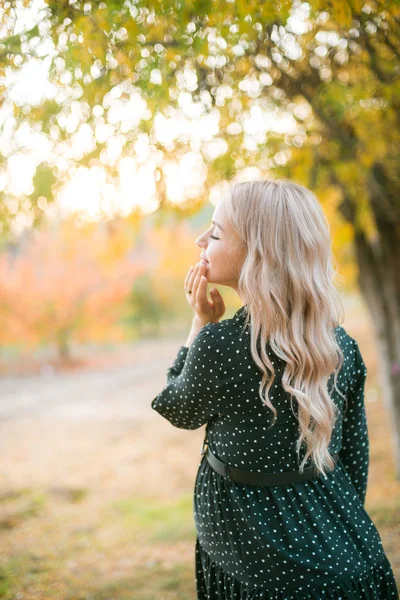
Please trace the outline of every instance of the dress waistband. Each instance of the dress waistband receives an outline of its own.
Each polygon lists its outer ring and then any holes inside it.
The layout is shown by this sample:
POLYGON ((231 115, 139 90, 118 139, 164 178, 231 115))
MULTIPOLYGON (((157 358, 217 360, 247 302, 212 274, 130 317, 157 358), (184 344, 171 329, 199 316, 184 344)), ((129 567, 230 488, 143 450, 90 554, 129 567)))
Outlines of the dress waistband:
MULTIPOLYGON (((208 445, 205 454, 207 460, 213 469, 221 475, 235 482, 259 486, 270 486, 285 485, 299 482, 311 479, 317 479, 321 474, 314 465, 304 468, 302 474, 298 471, 271 472, 269 473, 263 472, 247 471, 231 466, 217 458, 211 451, 208 445)), ((332 457, 336 463, 339 454, 334 454, 332 457)))

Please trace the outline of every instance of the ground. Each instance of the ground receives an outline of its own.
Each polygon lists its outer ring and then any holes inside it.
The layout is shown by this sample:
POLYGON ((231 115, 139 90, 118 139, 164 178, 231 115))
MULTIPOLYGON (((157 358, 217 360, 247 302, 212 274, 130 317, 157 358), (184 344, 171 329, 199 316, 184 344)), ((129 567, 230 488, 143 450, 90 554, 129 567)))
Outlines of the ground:
MULTIPOLYGON (((183 336, 165 341, 142 341, 113 350, 81 353, 83 364, 52 366, 39 361, 22 361, 10 367, 0 380, 0 598, 32 600, 194 600, 194 548, 195 534, 192 512, 192 493, 205 427, 190 432, 175 428, 149 407, 151 401, 164 385, 166 373, 179 347, 187 338, 183 336)), ((356 312, 358 318, 343 326, 358 340, 368 367, 366 403, 370 435, 371 463, 366 509, 377 526, 396 577, 400 583, 400 481, 395 479, 390 424, 377 381, 377 365, 372 332, 356 312)))

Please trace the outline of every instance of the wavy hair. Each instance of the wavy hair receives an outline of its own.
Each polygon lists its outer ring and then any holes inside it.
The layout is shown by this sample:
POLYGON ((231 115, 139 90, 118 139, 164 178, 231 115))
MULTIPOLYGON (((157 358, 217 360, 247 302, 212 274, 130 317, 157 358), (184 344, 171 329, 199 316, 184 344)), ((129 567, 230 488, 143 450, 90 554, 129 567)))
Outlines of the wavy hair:
POLYGON ((245 301, 246 317, 243 332, 251 320, 250 348, 253 359, 263 374, 259 389, 261 401, 272 410, 274 417, 271 426, 277 421, 277 411, 269 399, 269 392, 275 378, 275 369, 266 351, 267 341, 276 356, 286 363, 282 376, 282 386, 290 396, 292 413, 294 396, 298 404, 299 437, 296 446, 298 458, 303 441, 307 448, 299 469, 301 473, 309 456, 322 474, 334 467, 334 461, 328 449, 338 410, 328 391, 328 381, 333 376, 335 389, 344 398, 337 386, 337 377, 344 360, 343 353, 336 339, 334 330, 344 318, 344 310, 339 294, 334 285, 334 277, 337 273, 332 252, 329 223, 318 199, 311 191, 299 184, 285 179, 258 180, 233 184, 224 199, 228 215, 241 243, 247 248, 238 281, 238 292, 245 301))

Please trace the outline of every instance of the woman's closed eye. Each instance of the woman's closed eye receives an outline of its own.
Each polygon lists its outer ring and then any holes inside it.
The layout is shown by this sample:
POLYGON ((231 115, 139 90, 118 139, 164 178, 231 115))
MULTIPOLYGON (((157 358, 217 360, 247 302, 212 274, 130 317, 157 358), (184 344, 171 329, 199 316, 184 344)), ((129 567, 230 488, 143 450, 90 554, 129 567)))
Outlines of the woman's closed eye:
POLYGON ((211 235, 210 236, 211 238, 216 240, 220 239, 218 237, 211 235))

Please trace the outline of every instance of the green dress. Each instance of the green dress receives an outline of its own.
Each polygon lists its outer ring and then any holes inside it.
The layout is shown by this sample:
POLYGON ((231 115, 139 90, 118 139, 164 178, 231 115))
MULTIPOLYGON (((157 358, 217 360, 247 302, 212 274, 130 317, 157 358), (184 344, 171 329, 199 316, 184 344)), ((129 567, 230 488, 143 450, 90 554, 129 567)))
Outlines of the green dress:
MULTIPOLYGON (((204 456, 200 461, 194 485, 193 506, 196 531, 195 566, 197 598, 201 600, 290 600, 355 599, 394 600, 398 598, 396 582, 377 529, 364 508, 369 466, 369 443, 364 398, 364 386, 367 373, 357 342, 340 325, 334 332, 344 354, 344 360, 336 385, 346 396, 346 401, 330 387, 331 396, 340 409, 329 446, 331 454, 340 453, 335 469, 326 476, 293 484, 276 486, 254 486, 236 483, 215 472, 204 456)), ((236 312, 233 318, 205 325, 199 332, 190 347, 181 346, 167 374, 167 384, 150 406, 177 428, 196 429, 207 423, 208 444, 212 452, 224 462, 242 469, 261 472, 279 472, 299 469, 295 445, 298 436, 297 401, 291 409, 290 398, 279 382, 285 363, 273 353, 270 345, 266 348, 276 370, 276 377, 269 396, 277 411, 277 423, 271 428, 272 411, 261 403, 258 393, 261 374, 251 356, 249 326, 244 327, 246 304, 236 312)))

